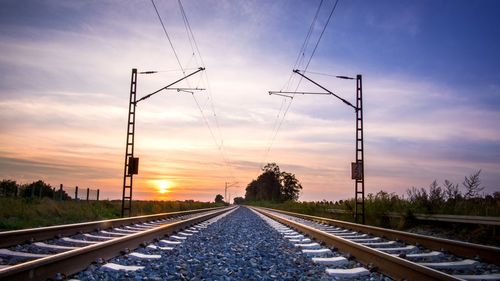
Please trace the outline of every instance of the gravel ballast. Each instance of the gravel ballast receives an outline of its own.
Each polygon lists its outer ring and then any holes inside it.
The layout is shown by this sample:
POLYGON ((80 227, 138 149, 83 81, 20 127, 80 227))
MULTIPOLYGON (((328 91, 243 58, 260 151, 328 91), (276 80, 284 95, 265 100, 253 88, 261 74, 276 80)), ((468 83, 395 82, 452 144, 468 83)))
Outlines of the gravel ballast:
POLYGON ((158 249, 144 248, 135 251, 146 254, 161 254, 161 259, 142 259, 129 256, 121 256, 108 261, 122 265, 135 265, 144 266, 144 269, 133 271, 122 271, 103 268, 99 265, 94 265, 73 277, 80 280, 333 280, 326 274, 324 266, 314 264, 311 259, 302 254, 301 250, 295 247, 249 209, 242 207, 189 237, 171 250, 163 251, 158 249))

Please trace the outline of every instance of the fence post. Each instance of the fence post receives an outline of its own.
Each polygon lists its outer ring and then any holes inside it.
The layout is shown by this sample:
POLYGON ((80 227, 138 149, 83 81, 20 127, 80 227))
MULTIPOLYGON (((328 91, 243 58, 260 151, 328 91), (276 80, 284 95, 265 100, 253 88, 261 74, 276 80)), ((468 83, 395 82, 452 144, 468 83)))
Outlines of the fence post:
POLYGON ((96 201, 99 201, 99 195, 100 191, 101 190, 97 189, 97 194, 96 198, 97 196, 96 201))
POLYGON ((63 199, 63 184, 60 184, 59 193, 59 201, 62 201, 63 199))
POLYGON ((87 190, 86 201, 89 201, 89 194, 90 190, 88 187, 87 190))
POLYGON ((76 186, 75 191, 75 200, 78 200, 78 186, 76 186))

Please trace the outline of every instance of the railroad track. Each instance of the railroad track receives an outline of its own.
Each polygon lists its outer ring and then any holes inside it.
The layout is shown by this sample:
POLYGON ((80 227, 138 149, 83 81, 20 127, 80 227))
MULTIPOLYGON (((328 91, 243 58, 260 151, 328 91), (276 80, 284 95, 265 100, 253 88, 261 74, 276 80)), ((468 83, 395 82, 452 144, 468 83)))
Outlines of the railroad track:
MULTIPOLYGON (((109 259, 124 253, 134 256, 149 258, 139 253, 130 252, 130 249, 135 249, 152 241, 163 241, 165 250, 170 245, 175 245, 190 235, 198 231, 192 226, 211 219, 229 211, 234 208, 212 208, 177 212, 110 220, 13 231, 0 232, 0 280, 45 280, 50 279, 61 280, 86 268, 92 263, 100 263, 111 268, 122 269, 128 268, 118 264, 104 264, 109 259), (162 239, 167 236, 168 240, 162 239)), ((197 228, 203 228, 202 224, 197 228)))
POLYGON ((252 207, 250 212, 247 208, 217 208, 114 220, 18 231, 0 233, 0 262, 11 264, 0 270, 0 280, 76 280, 143 280, 185 280, 210 278, 214 280, 247 280, 251 279, 306 280, 500 280, 500 268, 494 258, 498 255, 498 248, 440 239, 407 233, 269 209, 252 207), (208 227, 225 217, 216 227, 208 227), (467 255, 456 254, 466 251, 467 255))
POLYGON ((275 221, 269 223, 298 247, 303 248, 303 252, 313 257, 313 262, 333 266, 326 271, 333 275, 362 279, 371 271, 378 271, 396 280, 500 280, 500 248, 432 237, 329 219, 265 208, 251 207, 254 211, 275 221), (347 262, 346 256, 350 258, 354 258, 362 263, 363 267, 337 268, 347 262), (343 252, 343 256, 332 256, 332 250, 343 252), (314 242, 310 238, 320 242, 327 247, 314 242))

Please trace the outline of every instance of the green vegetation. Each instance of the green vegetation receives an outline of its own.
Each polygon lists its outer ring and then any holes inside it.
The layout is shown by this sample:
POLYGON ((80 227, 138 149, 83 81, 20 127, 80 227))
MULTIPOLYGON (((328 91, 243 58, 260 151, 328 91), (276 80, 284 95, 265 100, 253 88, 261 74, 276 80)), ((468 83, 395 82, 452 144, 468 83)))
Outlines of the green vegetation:
MULTIPOLYGON (((0 198, 0 231, 64 224, 99 220, 106 219, 120 218, 121 210, 121 201, 117 200, 113 201, 80 201, 76 200, 66 201, 58 201, 47 198, 36 199, 14 198, 0 198)), ((206 202, 197 202, 190 200, 185 201, 133 201, 133 215, 145 215, 158 213, 180 211, 220 206, 223 204, 218 204, 206 202)))
MULTIPOLYGON (((479 194, 484 188, 481 184, 480 170, 465 177, 461 187, 446 179, 441 187, 438 182, 434 181, 429 185, 428 189, 412 187, 406 191, 406 196, 400 196, 394 193, 389 193, 384 191, 380 191, 376 194, 368 193, 365 199, 365 205, 367 217, 375 224, 380 224, 378 221, 384 217, 390 217, 394 213, 402 214, 406 216, 411 216, 411 214, 442 214, 457 215, 480 216, 500 216, 500 192, 494 192, 492 195, 488 194, 479 194)), ((351 219, 354 208, 354 199, 350 199, 334 201, 300 202, 289 201, 283 202, 274 202, 270 200, 247 200, 246 204, 253 204, 308 214, 315 215, 319 214, 333 216, 344 219, 351 219)))
MULTIPOLYGON (((394 193, 380 191, 376 194, 368 193, 365 200, 366 223, 370 225, 408 230, 423 227, 427 229, 440 229, 444 232, 450 232, 450 236, 471 242, 488 243, 495 245, 500 245, 500 239, 495 231, 495 227, 489 226, 463 225, 416 221, 415 214, 437 214, 475 216, 500 216, 500 191, 492 194, 480 194, 484 188, 481 184, 480 170, 465 177, 461 186, 446 179, 441 187, 437 181, 433 181, 427 189, 412 187, 406 191, 406 196, 400 196, 394 193)), ((246 200, 244 204, 266 207, 305 214, 349 221, 353 221, 354 199, 333 201, 301 202, 290 201, 282 202, 275 202, 267 200, 246 200)))
POLYGON ((264 200, 275 202, 295 201, 299 198, 299 193, 302 188, 300 182, 296 179, 294 174, 288 173, 280 170, 279 166, 275 163, 269 163, 262 169, 263 173, 256 179, 249 183, 246 189, 245 200, 249 201, 264 200))
POLYGON ((0 197, 15 197, 32 198, 36 197, 40 198, 47 197, 49 198, 67 200, 71 199, 69 195, 63 190, 58 190, 50 185, 40 180, 27 184, 19 184, 13 180, 7 180, 3 179, 5 180, 0 181, 0 197))
POLYGON ((234 200, 234 204, 239 205, 244 204, 245 199, 242 197, 236 197, 232 200, 234 200))
POLYGON ((217 203, 224 203, 223 199, 225 198, 220 194, 217 194, 214 200, 216 204, 217 203))

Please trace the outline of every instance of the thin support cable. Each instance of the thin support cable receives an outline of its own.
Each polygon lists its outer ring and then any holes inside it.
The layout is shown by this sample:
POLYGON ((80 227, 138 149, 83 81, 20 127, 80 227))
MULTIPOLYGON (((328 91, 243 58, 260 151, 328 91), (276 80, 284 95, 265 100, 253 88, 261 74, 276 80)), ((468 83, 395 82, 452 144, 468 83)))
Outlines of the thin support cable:
POLYGON ((340 0, 336 0, 336 1, 330 13, 326 23, 323 28, 322 32, 321 33, 312 52, 308 62, 304 70, 305 71, 307 71, 307 69, 316 51, 318 46, 329 23, 335 10, 339 1, 340 0))
POLYGON ((168 33, 166 29, 162 19, 156 6, 154 2, 154 0, 151 0, 151 2, 154 8, 159 20, 165 34, 176 58, 177 62, 183 73, 185 76, 185 72, 180 61, 176 51, 168 33))
MULTIPOLYGON (((299 53, 298 57, 296 61, 296 66, 302 64, 303 59, 305 56, 305 49, 307 48, 312 31, 311 31, 316 21, 321 7, 324 0, 322 0, 319 6, 314 19, 310 27, 310 29, 307 35, 303 45, 299 53)), ((334 4, 327 20, 318 39, 306 65, 303 71, 307 71, 308 68, 317 49, 325 31, 330 22, 330 21, 339 1, 340 0, 336 0, 335 4, 334 4)), ((269 153, 272 146, 284 120, 293 101, 294 94, 293 93, 292 98, 285 111, 277 129, 266 152, 266 158, 269 153)), ((300 77, 298 81, 296 88, 295 86, 295 91, 297 91, 302 81, 302 77, 300 77)), ((291 76, 286 84, 287 90, 291 83, 290 83, 292 79, 291 76)), ((293 71, 291 75, 293 75, 293 71)))
MULTIPOLYGON (((210 104, 217 130, 220 141, 220 150, 224 159, 225 159, 225 153, 223 137, 220 127, 220 124, 216 113, 215 106, 210 83, 208 77, 208 72, 204 72, 205 75, 209 97, 210 104)), ((186 28, 189 34, 191 35, 192 41, 190 41, 193 53, 196 51, 199 57, 202 66, 205 67, 204 61, 201 55, 196 39, 192 30, 186 13, 182 4, 181 0, 178 0, 178 2, 185 25, 186 28), (192 48, 194 44, 194 49, 192 48)), ((232 169, 232 165, 229 165, 232 169)), ((229 173, 232 173, 231 169, 229 173)), ((228 164, 226 161, 226 166, 228 164)))
MULTIPOLYGON (((272 130, 269 135, 268 140, 266 143, 266 147, 269 148, 271 144, 273 136, 277 127, 279 119, 283 109, 284 105, 286 101, 286 98, 283 98, 277 115, 274 121, 272 130)), ((265 161, 267 157, 268 149, 265 149, 262 156, 261 165, 259 166, 262 166, 265 161)))
MULTIPOLYGON (((307 34, 297 56, 294 66, 294 70, 301 64, 305 56, 305 52, 309 44, 310 39, 312 34, 324 1, 321 0, 316 11, 313 19, 309 27, 307 34)), ((264 161, 263 159, 262 164, 266 159, 273 144, 275 140, 282 123, 290 106, 293 101, 293 97, 278 125, 276 128, 277 121, 278 123, 279 118, 275 119, 275 121, 273 125, 273 129, 271 133, 271 139, 265 151, 264 161)), ((295 77, 292 72, 284 86, 283 85, 282 90, 288 91, 293 83, 295 77)), ((300 80, 296 87, 297 90, 300 84, 300 80)), ((281 107, 279 112, 278 117, 281 112, 281 107)))
MULTIPOLYGON (((320 11, 323 3, 323 0, 321 0, 314 17, 313 20, 310 25, 308 32, 302 45, 297 56, 294 66, 294 70, 295 69, 300 65, 302 60, 305 55, 305 53, 304 55, 306 49, 309 44, 310 37, 312 33, 320 11)), ((289 90, 289 88, 293 75, 293 73, 291 73, 288 80, 287 81, 282 89, 287 90, 289 90)))

